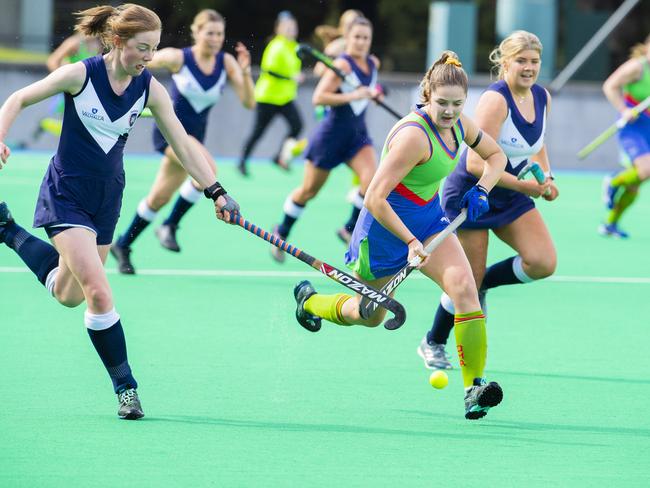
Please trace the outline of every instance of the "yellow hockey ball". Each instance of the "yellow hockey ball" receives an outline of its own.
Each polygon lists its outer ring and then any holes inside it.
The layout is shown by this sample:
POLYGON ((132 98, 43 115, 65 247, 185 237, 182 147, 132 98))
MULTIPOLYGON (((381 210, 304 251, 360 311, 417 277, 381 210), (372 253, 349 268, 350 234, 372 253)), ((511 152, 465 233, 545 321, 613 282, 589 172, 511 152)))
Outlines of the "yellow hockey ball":
POLYGON ((447 375, 444 371, 440 370, 435 370, 430 376, 429 381, 432 386, 437 389, 441 389, 445 388, 448 384, 449 380, 447 375))

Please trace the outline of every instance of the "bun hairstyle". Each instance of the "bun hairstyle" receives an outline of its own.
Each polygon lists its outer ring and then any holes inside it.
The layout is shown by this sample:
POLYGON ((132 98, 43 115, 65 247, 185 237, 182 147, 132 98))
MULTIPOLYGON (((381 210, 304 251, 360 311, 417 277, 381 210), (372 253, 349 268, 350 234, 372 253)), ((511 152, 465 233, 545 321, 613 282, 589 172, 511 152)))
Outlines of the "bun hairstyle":
POLYGON ((225 21, 224 17, 215 10, 211 9, 203 9, 195 16, 191 25, 191 31, 194 36, 202 29, 204 25, 210 22, 221 22, 225 27, 225 21))
POLYGON ((437 87, 444 86, 460 86, 467 94, 468 86, 468 78, 456 53, 452 51, 444 51, 438 60, 434 62, 427 71, 420 84, 421 94, 421 102, 425 104, 429 103, 431 98, 431 94, 437 87))
POLYGON ((162 24, 157 14, 148 8, 133 4, 124 4, 117 7, 107 5, 99 6, 76 12, 74 15, 79 19, 75 27, 75 31, 85 36, 100 38, 103 45, 109 49, 113 47, 113 36, 117 36, 124 40, 128 40, 140 32, 157 31, 162 30, 162 24))
POLYGON ((650 42, 650 35, 645 39, 644 43, 638 43, 631 48, 630 55, 630 59, 644 57, 647 55, 650 42))
POLYGON ((534 50, 538 52, 541 58, 543 48, 542 44, 538 37, 534 34, 523 30, 515 31, 504 39, 490 54, 489 59, 493 65, 492 72, 497 71, 497 79, 503 79, 505 72, 505 62, 513 58, 523 51, 528 50, 534 50))

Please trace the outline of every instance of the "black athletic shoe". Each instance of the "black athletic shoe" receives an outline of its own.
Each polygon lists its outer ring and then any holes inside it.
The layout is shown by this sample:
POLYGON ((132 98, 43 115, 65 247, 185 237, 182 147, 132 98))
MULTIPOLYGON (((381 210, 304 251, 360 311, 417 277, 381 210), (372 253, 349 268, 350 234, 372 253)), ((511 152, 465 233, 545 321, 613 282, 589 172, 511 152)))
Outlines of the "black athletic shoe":
POLYGON ((486 383, 485 379, 476 379, 473 386, 465 393, 465 418, 471 420, 480 419, 486 415, 490 408, 497 406, 503 400, 503 392, 498 383, 494 382, 486 383))
POLYGON ((131 275, 136 273, 130 259, 131 249, 130 247, 123 247, 118 244, 118 240, 111 245, 110 251, 118 263, 118 271, 122 274, 131 274, 131 275))
POLYGON ((338 237, 345 245, 349 245, 352 236, 351 232, 346 229, 348 228, 343 227, 336 231, 337 238, 338 237))
POLYGON ((243 161, 239 161, 237 168, 240 174, 245 177, 248 177, 249 175, 247 167, 245 161, 241 160, 243 161))
POLYGON ((308 298, 317 293, 312 285, 309 281, 305 280, 297 284, 294 289, 294 295, 297 304, 296 311, 296 318, 299 324, 310 332, 318 332, 321 327, 321 318, 310 314, 304 310, 304 303, 308 298))
POLYGON ((144 417, 144 415, 138 395, 135 389, 131 388, 120 391, 117 395, 119 404, 118 416, 122 419, 131 420, 136 420, 144 417))
POLYGON ((15 222, 7 205, 6 202, 0 202, 0 243, 4 242, 4 232, 5 228, 15 222))
POLYGON ((177 225, 169 224, 163 224, 154 231, 161 245, 165 248, 171 251, 176 252, 180 252, 181 250, 179 245, 176 239, 176 234, 178 227, 177 225))

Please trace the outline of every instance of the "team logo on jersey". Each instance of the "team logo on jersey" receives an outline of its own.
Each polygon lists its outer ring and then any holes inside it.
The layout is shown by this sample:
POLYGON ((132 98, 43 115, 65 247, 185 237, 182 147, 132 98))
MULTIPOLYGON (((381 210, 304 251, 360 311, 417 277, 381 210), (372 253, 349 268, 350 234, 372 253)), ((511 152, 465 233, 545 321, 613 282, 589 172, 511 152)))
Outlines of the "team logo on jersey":
POLYGON ((525 146, 523 144, 519 142, 517 137, 511 137, 508 139, 500 139, 500 144, 502 145, 520 149, 521 149, 525 146))
POLYGON ((132 112, 130 115, 129 121, 129 125, 132 127, 137 119, 139 115, 140 114, 136 111, 137 112, 132 112))
POLYGON ((82 110, 82 115, 85 117, 94 119, 100 121, 104 121, 104 116, 99 114, 98 115, 99 109, 95 108, 92 108, 90 112, 88 112, 84 110, 82 110))

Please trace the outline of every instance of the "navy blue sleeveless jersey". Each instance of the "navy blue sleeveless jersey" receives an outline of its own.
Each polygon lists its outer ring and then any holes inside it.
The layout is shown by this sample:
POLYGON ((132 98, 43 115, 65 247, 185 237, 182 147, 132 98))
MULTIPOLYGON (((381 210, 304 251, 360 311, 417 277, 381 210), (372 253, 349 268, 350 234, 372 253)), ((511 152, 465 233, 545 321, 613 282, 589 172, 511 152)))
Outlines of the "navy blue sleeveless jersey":
MULTIPOLYGON (((350 161, 365 145, 372 145, 372 141, 368 135, 365 120, 365 115, 370 99, 359 99, 346 104, 331 107, 326 116, 310 137, 305 157, 317 167, 327 170, 331 170, 341 163, 350 161)), ((345 54, 340 57, 345 59, 351 67, 351 72, 346 76, 346 80, 341 83, 338 93, 349 93, 361 85, 374 89, 377 82, 377 68, 370 57, 366 57, 369 72, 364 72, 349 55, 345 54)))
POLYGON ((103 177, 119 174, 123 172, 123 151, 130 131, 146 104, 148 99, 151 74, 145 69, 140 76, 134 77, 122 95, 117 95, 111 88, 103 56, 99 55, 82 60, 86 68, 86 78, 82 88, 77 94, 72 95, 65 93, 65 105, 62 130, 57 151, 52 162, 61 175, 103 177))
MULTIPOLYGON (((495 91, 502 95, 507 102, 508 114, 502 125, 497 142, 508 158, 505 171, 516 176, 533 155, 537 154, 543 147, 546 128, 547 93, 544 88, 536 84, 531 87, 535 110, 535 120, 529 123, 522 115, 504 79, 490 85, 487 90, 495 91)), ((477 223, 464 223, 463 228, 482 228, 486 227, 493 228, 507 224, 535 206, 532 199, 522 193, 496 186, 489 194, 490 211, 479 219, 477 223)), ((476 184, 478 179, 467 170, 467 149, 465 149, 456 168, 448 177, 443 189, 443 205, 448 217, 453 218, 459 213, 460 200, 466 191, 476 184)))
POLYGON ((85 228, 96 234, 97 245, 110 245, 120 211, 125 181, 123 165, 123 151, 129 132, 147 103, 151 78, 151 74, 145 69, 141 75, 133 78, 122 95, 117 95, 111 87, 103 57, 99 55, 82 61, 86 68, 86 78, 82 88, 76 95, 65 94, 65 106, 62 132, 57 151, 50 164, 41 185, 34 215, 34 227, 44 227, 50 237, 71 227, 85 228))
MULTIPOLYGON (((370 72, 365 72, 359 67, 351 56, 345 54, 339 57, 346 60, 350 66, 352 71, 346 76, 346 80, 341 83, 338 92, 343 93, 348 93, 354 91, 358 85, 366 86, 372 89, 376 88, 377 78, 377 71, 372 58, 368 56, 366 60, 370 72)), ((349 124, 365 124, 365 114, 370 101, 369 99, 362 99, 353 101, 347 104, 332 107, 326 119, 330 118, 332 123, 337 123, 346 122, 349 124)))
MULTIPOLYGON (((215 55, 215 66, 210 74, 205 74, 198 66, 190 47, 182 48, 183 56, 183 65, 178 73, 172 74, 171 96, 176 114, 186 131, 198 140, 204 142, 205 134, 209 112, 212 106, 218 102, 223 92, 227 79, 227 75, 224 63, 224 52, 221 51, 215 55)), ((168 144, 156 126, 153 135, 155 149, 163 153, 168 144)))

